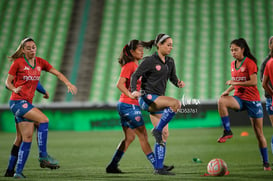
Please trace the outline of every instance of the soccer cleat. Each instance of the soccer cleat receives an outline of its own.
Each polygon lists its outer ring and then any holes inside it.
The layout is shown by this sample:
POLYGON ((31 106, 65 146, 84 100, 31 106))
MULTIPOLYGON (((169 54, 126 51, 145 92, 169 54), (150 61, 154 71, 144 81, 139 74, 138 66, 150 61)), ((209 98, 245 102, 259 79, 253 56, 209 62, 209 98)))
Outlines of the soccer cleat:
POLYGON ((60 167, 57 160, 56 160, 52 157, 49 155, 46 156, 48 157, 41 157, 39 158, 40 166, 41 168, 45 168, 56 169, 60 168, 60 167))
POLYGON ((162 139, 162 131, 160 131, 154 128, 152 131, 152 135, 155 137, 156 143, 157 143, 164 147, 165 145, 162 139))
POLYGON ((167 170, 165 171, 170 171, 174 169, 174 166, 173 165, 167 166, 168 165, 163 165, 163 169, 167 170))
POLYGON ((27 178, 22 174, 24 173, 14 173, 14 174, 13 178, 18 179, 22 179, 27 178))
POLYGON ((264 171, 271 171, 271 167, 270 167, 269 163, 265 163, 263 164, 264 168, 264 171))
POLYGON ((158 169, 154 170, 154 174, 157 175, 175 175, 175 173, 173 173, 164 169, 163 167, 162 169, 158 169))
POLYGON ((13 171, 15 170, 9 170, 7 169, 5 173, 4 177, 13 177, 15 172, 13 171))
POLYGON ((229 139, 233 137, 233 134, 231 130, 229 131, 224 130, 223 135, 216 141, 220 143, 225 143, 227 139, 229 139))
POLYGON ((117 167, 119 166, 114 166, 108 165, 106 169, 106 173, 124 173, 117 167))

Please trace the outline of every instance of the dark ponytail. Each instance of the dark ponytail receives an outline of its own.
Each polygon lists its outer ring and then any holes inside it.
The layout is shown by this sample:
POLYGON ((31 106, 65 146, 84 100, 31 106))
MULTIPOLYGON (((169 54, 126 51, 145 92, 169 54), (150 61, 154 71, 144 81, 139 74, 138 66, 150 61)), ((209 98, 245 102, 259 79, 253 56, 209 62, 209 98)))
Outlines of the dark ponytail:
POLYGON ((244 52, 243 54, 244 56, 249 58, 254 61, 257 66, 257 59, 253 56, 247 43, 245 39, 241 38, 237 39, 236 39, 231 42, 230 45, 234 44, 240 47, 240 48, 244 48, 244 52))
POLYGON ((272 35, 269 39, 268 43, 270 48, 270 56, 272 59, 273 55, 273 46, 272 45, 273 41, 273 37, 272 35))
POLYGON ((158 47, 157 46, 158 42, 159 43, 163 44, 169 37, 170 39, 170 36, 166 34, 160 33, 162 34, 158 34, 155 39, 156 40, 151 40, 147 42, 142 41, 142 43, 140 44, 144 45, 142 46, 148 49, 150 49, 154 46, 158 47))
POLYGON ((131 40, 129 43, 124 46, 119 59, 118 60, 119 64, 122 66, 123 66, 129 62, 135 61, 134 60, 134 58, 131 53, 130 50, 136 50, 137 46, 140 45, 141 45, 141 41, 137 40, 131 40))

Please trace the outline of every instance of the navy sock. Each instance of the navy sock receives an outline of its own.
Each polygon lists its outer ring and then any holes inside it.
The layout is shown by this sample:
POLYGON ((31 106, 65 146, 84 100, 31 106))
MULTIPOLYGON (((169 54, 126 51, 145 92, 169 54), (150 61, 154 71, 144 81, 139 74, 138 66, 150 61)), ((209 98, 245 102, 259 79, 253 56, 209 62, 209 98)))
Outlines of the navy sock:
POLYGON ((165 156, 165 145, 164 147, 157 143, 155 145, 155 150, 154 152, 156 160, 156 169, 161 169, 163 168, 163 164, 165 156))
POLYGON ((268 158, 267 147, 263 148, 260 148, 260 152, 263 162, 264 163, 268 163, 268 158))
POLYGON ((167 108, 165 108, 160 120, 157 126, 156 125, 156 129, 162 131, 165 126, 169 123, 174 116, 175 115, 175 111, 174 113, 169 107, 167 108))
POLYGON ((22 173, 25 164, 29 154, 31 146, 31 142, 22 142, 20 146, 18 157, 17 164, 16 173, 22 173))
POLYGON ((273 137, 272 135, 271 142, 271 149, 273 155, 273 137))
POLYGON ((13 145, 12 149, 11 150, 11 154, 9 159, 8 168, 6 168, 10 171, 14 170, 14 169, 16 165, 17 160, 18 158, 19 146, 13 145))
POLYGON ((156 169, 156 165, 157 167, 155 156, 153 152, 150 153, 146 155, 148 160, 150 161, 154 168, 155 169, 156 169))
POLYGON ((46 157, 47 155, 47 145, 48 129, 48 123, 40 123, 40 124, 37 131, 38 135, 38 139, 39 155, 41 157, 46 157))
POLYGON ((229 116, 223 116, 225 117, 221 117, 222 124, 224 128, 226 131, 230 131, 231 130, 230 127, 230 121, 229 116))
POLYGON ((110 164, 111 165, 116 167, 124 154, 124 152, 119 150, 116 150, 115 154, 114 155, 110 164))

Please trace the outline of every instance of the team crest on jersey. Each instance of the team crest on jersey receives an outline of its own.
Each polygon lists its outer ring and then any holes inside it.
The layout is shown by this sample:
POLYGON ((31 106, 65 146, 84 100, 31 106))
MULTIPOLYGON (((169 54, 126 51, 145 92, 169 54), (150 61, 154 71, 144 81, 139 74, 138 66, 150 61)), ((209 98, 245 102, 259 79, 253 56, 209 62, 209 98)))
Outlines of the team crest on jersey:
POLYGON ((161 70, 161 66, 160 65, 156 65, 156 67, 155 67, 157 71, 160 71, 161 70))
POLYGON ((135 119, 138 123, 141 119, 141 117, 140 116, 136 116, 135 119))
POLYGON ((25 66, 23 70, 31 70, 29 68, 25 66))
POLYGON ((37 71, 41 72, 39 71, 41 71, 41 67, 39 66, 37 66, 37 71))
POLYGON ((245 67, 241 67, 240 69, 242 73, 243 72, 245 71, 245 67))

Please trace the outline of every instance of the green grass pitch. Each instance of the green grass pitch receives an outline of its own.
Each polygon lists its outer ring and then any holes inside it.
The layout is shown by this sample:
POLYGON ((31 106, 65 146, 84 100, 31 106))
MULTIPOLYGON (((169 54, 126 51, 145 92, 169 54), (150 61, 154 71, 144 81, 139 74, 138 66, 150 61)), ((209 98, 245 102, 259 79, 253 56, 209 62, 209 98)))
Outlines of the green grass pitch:
MULTIPOLYGON (((167 144, 167 151, 165 164, 174 164, 175 168, 173 171, 177 174, 174 176, 165 176, 153 175, 153 169, 141 149, 137 138, 124 155, 119 167, 125 174, 106 174, 105 169, 123 135, 122 131, 101 131, 79 132, 58 132, 50 131, 48 141, 48 150, 49 154, 59 160, 61 168, 57 170, 42 169, 39 166, 37 155, 38 155, 36 139, 34 137, 31 151, 23 173, 27 176, 27 180, 56 181, 63 180, 67 181, 90 180, 133 180, 131 181, 140 180, 144 181, 149 180, 246 180, 248 181, 273 180, 273 171, 264 171, 262 165, 256 138, 251 127, 233 127, 234 137, 226 142, 221 144, 216 142, 217 138, 222 134, 222 128, 206 128, 184 129, 170 129, 170 135, 167 144), (230 175, 222 177, 201 177, 206 171, 207 163, 214 158, 221 158, 227 162, 230 175), (201 158, 202 163, 193 163, 191 159, 195 157, 201 158), (249 132, 249 136, 243 137, 239 135, 244 131, 249 132)), ((0 169, 1 171, 0 180, 13 180, 13 178, 5 178, 3 175, 7 165, 9 154, 15 133, 6 133, 0 132, 0 169)), ((270 146, 270 141, 273 134, 273 128, 265 126, 264 131, 268 144, 269 159, 272 164, 273 158, 270 146)), ((150 143, 153 149, 154 139, 148 129, 150 143)))

